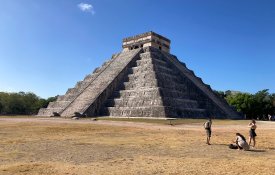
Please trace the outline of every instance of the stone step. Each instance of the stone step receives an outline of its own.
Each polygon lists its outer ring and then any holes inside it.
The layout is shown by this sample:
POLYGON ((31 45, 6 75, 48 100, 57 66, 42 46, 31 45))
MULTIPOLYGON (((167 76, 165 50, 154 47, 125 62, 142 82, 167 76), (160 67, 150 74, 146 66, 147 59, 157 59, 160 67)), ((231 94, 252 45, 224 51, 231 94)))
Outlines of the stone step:
POLYGON ((38 113, 37 116, 54 116, 53 112, 54 113, 58 113, 63 109, 61 108, 41 108, 38 113))
POLYGON ((70 95, 75 93, 75 89, 73 88, 68 88, 67 93, 66 91, 65 95, 70 95))
POLYGON ((71 99, 72 99, 71 97, 76 97, 76 96, 86 88, 87 88, 87 86, 92 82, 83 81, 81 81, 77 83, 74 88, 69 88, 66 93, 65 96, 70 96, 70 97, 70 98, 63 97, 63 99, 65 98, 66 100, 71 99))
POLYGON ((137 66, 144 66, 150 64, 164 66, 165 67, 169 65, 165 62, 165 61, 157 59, 147 59, 145 60, 137 60, 137 66))
POLYGON ((156 79, 154 80, 148 81, 138 82, 140 81, 134 82, 124 82, 121 87, 121 88, 126 90, 135 89, 142 88, 140 87, 145 88, 158 87, 158 83, 156 79))
POLYGON ((90 74, 85 77, 83 81, 88 82, 93 81, 91 80, 95 80, 93 79, 99 74, 97 73, 93 73, 95 74, 90 74))
POLYGON ((65 96, 77 96, 81 91, 81 89, 73 88, 69 88, 66 93, 65 96))
POLYGON ((185 84, 181 84, 173 81, 158 81, 157 79, 153 79, 149 81, 143 80, 137 80, 126 82, 123 83, 121 87, 122 90, 132 90, 142 88, 147 88, 158 87, 165 88, 178 91, 185 92, 187 91, 187 86, 185 84))
POLYGON ((162 71, 165 73, 168 72, 170 74, 171 73, 172 75, 175 71, 171 68, 169 67, 165 67, 160 65, 155 65, 154 69, 155 67, 155 71, 163 72, 162 71))
POLYGON ((141 72, 137 74, 132 74, 134 73, 128 74, 128 78, 127 80, 133 79, 146 78, 148 76, 154 77, 154 78, 158 77, 156 78, 167 79, 173 79, 174 81, 181 82, 183 81, 183 78, 177 75, 165 73, 166 72, 156 72, 152 70, 151 71, 143 72, 141 72))
POLYGON ((173 81, 168 79, 166 80, 161 81, 159 78, 158 85, 159 87, 166 88, 172 90, 178 90, 176 91, 186 92, 187 90, 187 85, 180 82, 173 81))
POLYGON ((165 59, 162 54, 160 54, 157 52, 145 52, 140 54, 141 60, 144 59, 151 59, 152 58, 161 60, 165 60, 165 59))
POLYGON ((129 84, 139 84, 156 81, 156 82, 158 81, 155 74, 151 73, 153 74, 143 74, 142 76, 136 75, 138 76, 130 76, 129 78, 129 76, 125 78, 124 83, 129 84))
POLYGON ((160 92, 158 87, 154 87, 152 88, 146 88, 135 90, 126 90, 114 91, 113 95, 114 99, 115 97, 119 97, 136 96, 145 96, 156 97, 160 95, 160 92))
POLYGON ((71 101, 77 96, 75 94, 69 95, 71 94, 67 94, 65 95, 59 96, 57 100, 58 101, 71 101))
POLYGON ((141 82, 139 83, 153 81, 156 79, 160 82, 164 82, 169 84, 171 82, 173 84, 180 84, 184 85, 185 82, 183 78, 179 76, 171 75, 166 73, 150 71, 148 72, 138 73, 134 74, 130 74, 129 73, 128 78, 125 79, 125 82, 133 82, 131 83, 141 82))
POLYGON ((153 61, 151 60, 159 62, 164 64, 168 62, 164 59, 162 58, 164 57, 154 57, 156 56, 152 57, 146 57, 148 56, 144 57, 140 57, 140 59, 138 60, 143 61, 153 61))
POLYGON ((108 107, 103 110, 104 111, 103 115, 113 116, 124 117, 161 117, 165 116, 165 108, 162 106, 155 106, 153 107, 135 107, 131 108, 127 107, 119 107, 121 108, 113 107, 108 107))
POLYGON ((142 67, 140 66, 128 68, 131 69, 133 70, 131 72, 131 70, 128 72, 135 74, 143 72, 152 71, 154 71, 154 67, 151 63, 151 65, 149 65, 142 67))
POLYGON ((108 99, 105 106, 110 107, 144 107, 149 105, 150 106, 159 106, 163 105, 163 103, 161 97, 157 97, 153 99, 150 97, 144 97, 146 96, 140 97, 135 97, 131 96, 131 97, 120 98, 114 99, 108 99))
POLYGON ((100 72, 104 71, 107 66, 108 68, 108 65, 112 62, 113 58, 114 58, 116 57, 112 57, 112 59, 105 61, 101 67, 98 67, 94 69, 93 74, 95 74, 95 75, 100 73, 100 72))
POLYGON ((60 95, 58 96, 56 101, 63 101, 65 97, 65 95, 60 95))
MULTIPOLYGON (((62 116, 66 117, 70 117, 75 115, 75 113, 82 113, 81 110, 82 112, 83 108, 87 108, 90 104, 90 102, 88 98, 90 97, 86 96, 86 98, 84 98, 77 100, 77 105, 72 104, 74 105, 74 108, 65 108, 65 113, 63 109, 61 112, 62 116)), ((71 104, 75 102, 75 101, 75 100, 68 105, 68 106, 73 105, 71 104)))
POLYGON ((69 101, 56 101, 54 102, 50 102, 48 106, 48 108, 64 108, 71 102, 69 101))
POLYGON ((114 91, 113 96, 113 98, 126 97, 133 96, 131 97, 140 96, 149 96, 153 98, 160 96, 166 97, 177 98, 185 99, 189 99, 195 96, 197 94, 193 92, 192 92, 173 90, 165 88, 157 87, 153 87, 149 88, 143 88, 126 90, 114 91))
POLYGON ((140 81, 149 81, 153 79, 156 79, 156 75, 154 71, 149 71, 151 72, 147 72, 136 74, 130 74, 126 77, 125 81, 127 82, 140 81))
POLYGON ((168 63, 165 61, 166 60, 162 58, 164 57, 140 57, 140 60, 143 61, 149 61, 153 60, 157 62, 168 63))
POLYGON ((75 86, 76 89, 78 89, 82 90, 86 88, 90 83, 90 82, 85 81, 82 81, 78 82, 75 86))
POLYGON ((140 66, 129 68, 133 70, 129 72, 132 72, 133 74, 137 73, 151 71, 153 70, 156 71, 164 72, 169 74, 173 74, 173 70, 170 68, 159 65, 147 64, 149 65, 144 66, 140 66))
POLYGON ((197 101, 195 100, 186 99, 176 98, 166 97, 162 97, 163 105, 166 106, 174 107, 178 108, 191 109, 198 109, 199 107, 199 105, 197 101))
POLYGON ((160 92, 162 96, 175 98, 188 99, 196 99, 192 97, 197 94, 194 92, 189 92, 185 90, 179 89, 181 90, 174 89, 164 88, 160 88, 160 92))
POLYGON ((102 115, 114 116, 121 117, 168 117, 187 118, 191 118, 189 117, 196 118, 205 118, 206 109, 187 109, 189 108, 183 109, 170 107, 164 106, 154 106, 152 107, 108 107, 103 109, 102 111, 103 111, 102 115))
POLYGON ((150 96, 130 96, 126 97, 125 97, 113 99, 108 99, 106 105, 104 106, 111 107, 137 107, 156 106, 166 106, 188 108, 198 108, 198 104, 197 101, 193 100, 176 98, 166 97, 159 97, 153 98, 150 96))
POLYGON ((160 81, 171 82, 171 81, 175 82, 179 84, 184 84, 185 82, 184 78, 178 75, 173 74, 169 74, 162 72, 156 72, 156 78, 160 81))

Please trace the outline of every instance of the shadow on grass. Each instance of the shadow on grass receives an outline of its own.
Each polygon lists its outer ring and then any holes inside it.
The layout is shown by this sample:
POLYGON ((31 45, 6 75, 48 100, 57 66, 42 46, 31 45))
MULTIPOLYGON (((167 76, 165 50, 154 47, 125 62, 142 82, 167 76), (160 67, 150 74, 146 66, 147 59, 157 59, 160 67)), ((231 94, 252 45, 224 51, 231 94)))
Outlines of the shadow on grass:
POLYGON ((211 145, 218 145, 225 146, 229 146, 229 144, 222 144, 224 143, 219 144, 221 143, 217 144, 214 143, 214 144, 211 145))
MULTIPOLYGON (((247 151, 254 152, 266 152, 266 150, 255 149, 251 149, 247 151)), ((215 144, 211 144, 214 145, 227 146, 228 148, 229 144, 225 144, 221 143, 217 144, 213 143, 215 144)), ((275 150, 275 148, 270 148, 273 150, 275 150)))
POLYGON ((251 149, 247 151, 254 152, 266 152, 266 150, 254 150, 251 149))

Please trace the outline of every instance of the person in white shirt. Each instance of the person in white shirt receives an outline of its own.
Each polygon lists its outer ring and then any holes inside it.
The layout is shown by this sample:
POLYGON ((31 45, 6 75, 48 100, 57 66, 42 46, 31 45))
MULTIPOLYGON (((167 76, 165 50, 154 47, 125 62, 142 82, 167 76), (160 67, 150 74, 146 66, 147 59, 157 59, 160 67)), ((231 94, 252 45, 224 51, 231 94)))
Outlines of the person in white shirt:
POLYGON ((236 141, 235 141, 237 145, 239 150, 245 150, 245 151, 249 150, 249 146, 247 142, 246 141, 245 137, 241 134, 240 133, 236 133, 236 141))

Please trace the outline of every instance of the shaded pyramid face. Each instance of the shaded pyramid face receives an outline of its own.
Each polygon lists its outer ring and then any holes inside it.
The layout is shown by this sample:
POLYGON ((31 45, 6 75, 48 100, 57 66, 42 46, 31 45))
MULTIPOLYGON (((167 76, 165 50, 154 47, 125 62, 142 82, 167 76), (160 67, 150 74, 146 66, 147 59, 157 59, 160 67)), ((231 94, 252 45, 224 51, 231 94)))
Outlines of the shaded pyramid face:
POLYGON ((219 97, 211 90, 210 86, 204 84, 201 79, 195 76, 192 70, 190 70, 174 56, 155 47, 148 46, 148 47, 137 48, 130 50, 126 50, 116 55, 93 73, 85 77, 83 81, 78 82, 74 88, 68 90, 64 96, 59 96, 57 101, 50 103, 46 109, 40 109, 38 116, 48 116, 57 115, 67 117, 78 115, 81 116, 106 116, 129 117, 164 117, 187 118, 205 118, 210 116, 217 118, 240 118, 240 115, 229 106, 224 100, 219 97))
POLYGON ((235 111, 231 109, 225 101, 214 94, 210 87, 206 85, 188 69, 173 56, 167 53, 162 52, 154 48, 150 47, 142 50, 137 58, 133 67, 128 68, 128 73, 123 82, 113 93, 107 100, 101 109, 99 115, 112 116, 137 117, 165 117, 188 118, 204 118, 208 116, 211 116, 219 118, 234 118, 239 116, 235 111))

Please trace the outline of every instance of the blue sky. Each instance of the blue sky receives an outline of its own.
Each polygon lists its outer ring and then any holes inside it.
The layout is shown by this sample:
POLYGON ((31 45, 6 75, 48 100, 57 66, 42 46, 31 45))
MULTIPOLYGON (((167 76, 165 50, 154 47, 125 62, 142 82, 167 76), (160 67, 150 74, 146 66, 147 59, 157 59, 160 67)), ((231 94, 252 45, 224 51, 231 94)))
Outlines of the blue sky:
POLYGON ((110 59, 112 54, 120 52, 123 38, 150 31, 163 35, 171 40, 171 53, 175 55, 208 84, 215 90, 237 90, 252 93, 265 89, 270 89, 271 94, 275 92, 275 1, 268 0, 153 0, 40 0, 1 0, 0 13, 0 91, 11 92, 16 92, 20 91, 33 92, 43 98, 64 94, 69 87, 74 87, 77 81, 81 80, 108 59, 110 59))

